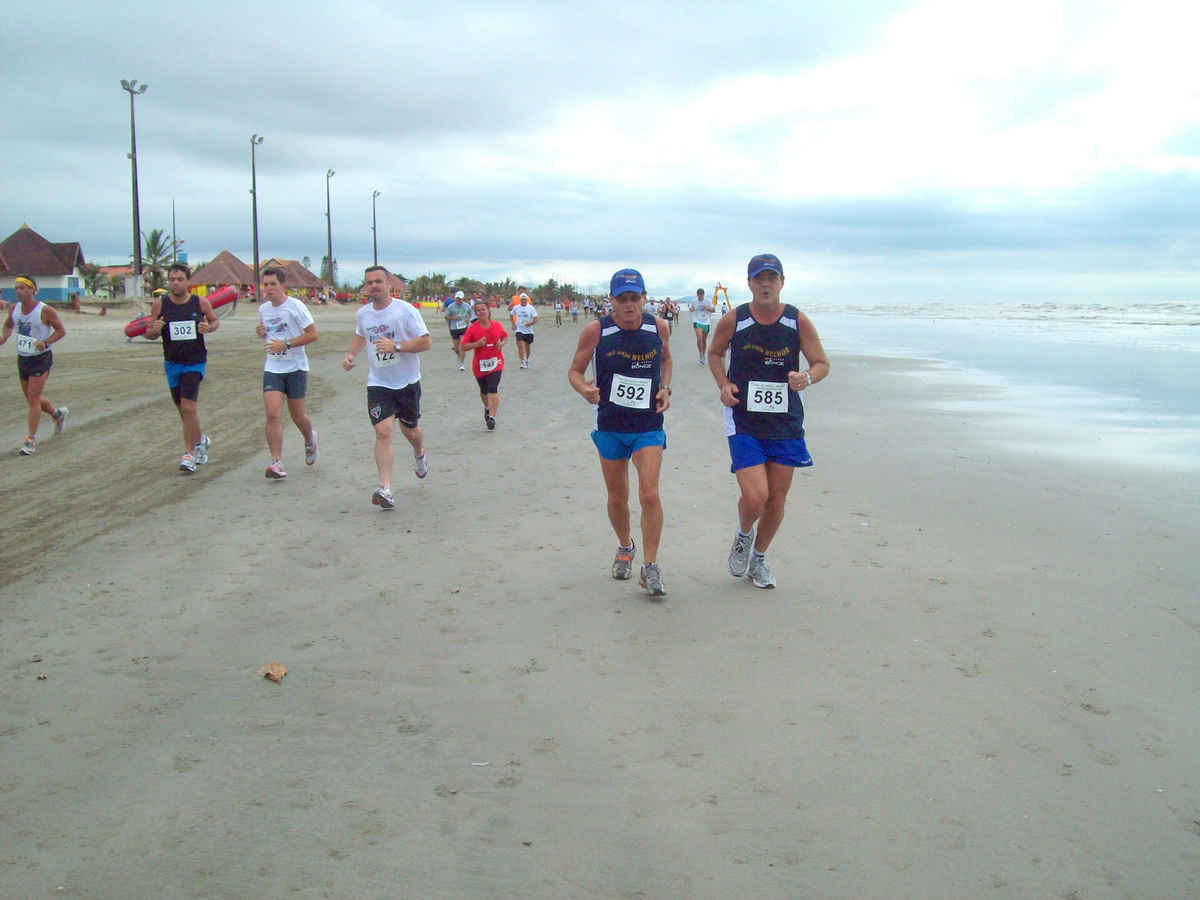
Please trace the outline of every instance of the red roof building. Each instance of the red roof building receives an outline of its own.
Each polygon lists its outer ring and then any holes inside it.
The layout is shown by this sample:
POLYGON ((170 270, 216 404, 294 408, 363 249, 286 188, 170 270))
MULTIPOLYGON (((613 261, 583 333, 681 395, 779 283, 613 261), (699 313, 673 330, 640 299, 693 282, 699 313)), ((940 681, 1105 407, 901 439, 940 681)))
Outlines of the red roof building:
POLYGON ((0 294, 6 302, 16 302, 15 279, 18 274, 30 275, 38 284, 38 300, 67 303, 73 301, 83 292, 81 267, 85 260, 78 242, 51 242, 35 232, 27 224, 23 225, 0 244, 0 294))

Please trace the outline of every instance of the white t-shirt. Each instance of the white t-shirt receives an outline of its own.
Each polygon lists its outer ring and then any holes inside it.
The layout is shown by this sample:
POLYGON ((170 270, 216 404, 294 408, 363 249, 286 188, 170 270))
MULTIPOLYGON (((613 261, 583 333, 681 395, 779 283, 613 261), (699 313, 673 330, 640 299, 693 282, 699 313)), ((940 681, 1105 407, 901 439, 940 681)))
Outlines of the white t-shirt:
POLYGON ((386 387, 397 390, 420 380, 419 358, 417 353, 376 353, 374 345, 376 340, 383 336, 398 343, 429 333, 420 312, 407 302, 393 298, 388 306, 378 311, 371 302, 360 307, 356 314, 356 334, 368 340, 366 351, 369 361, 368 386, 386 387))
POLYGON ((692 301, 691 306, 692 317, 694 325, 709 325, 711 320, 711 315, 714 308, 710 300, 706 297, 705 299, 692 301))
MULTIPOLYGON (((273 340, 288 341, 300 336, 308 326, 314 324, 314 319, 306 306, 296 298, 288 297, 277 307, 269 302, 259 303, 258 310, 260 319, 267 331, 264 342, 273 340)), ((296 371, 310 371, 305 347, 293 347, 279 354, 267 354, 264 366, 265 371, 278 374, 284 374, 296 371)))
POLYGON ((526 334, 532 334, 534 330, 532 323, 537 316, 537 312, 533 304, 525 305, 518 304, 513 310, 513 314, 515 318, 515 328, 516 332, 526 334))

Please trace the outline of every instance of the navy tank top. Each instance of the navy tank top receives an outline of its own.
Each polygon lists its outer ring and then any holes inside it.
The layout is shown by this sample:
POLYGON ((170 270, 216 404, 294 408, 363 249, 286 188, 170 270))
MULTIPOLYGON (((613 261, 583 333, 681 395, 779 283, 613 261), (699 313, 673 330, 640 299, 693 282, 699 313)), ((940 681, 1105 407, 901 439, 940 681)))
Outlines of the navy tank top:
POLYGON ((601 398, 595 410, 596 430, 626 433, 637 433, 662 430, 665 417, 656 411, 656 394, 660 388, 663 344, 653 315, 642 313, 642 324, 637 329, 628 331, 621 329, 609 314, 600 319, 601 335, 593 355, 593 370, 601 398))
POLYGON ((204 318, 199 298, 192 293, 184 304, 176 304, 169 297, 164 299, 161 305, 161 316, 165 321, 162 336, 165 361, 181 364, 197 364, 206 362, 207 357, 204 335, 199 332, 198 325, 204 318))
POLYGON ((800 392, 791 390, 787 383, 787 372, 801 370, 800 340, 797 321, 799 313, 796 307, 785 303, 780 319, 772 325, 759 324, 751 315, 750 303, 737 307, 735 332, 729 345, 730 359, 728 378, 737 386, 739 405, 725 410, 727 434, 747 434, 762 440, 786 440, 804 438, 804 409, 800 392))

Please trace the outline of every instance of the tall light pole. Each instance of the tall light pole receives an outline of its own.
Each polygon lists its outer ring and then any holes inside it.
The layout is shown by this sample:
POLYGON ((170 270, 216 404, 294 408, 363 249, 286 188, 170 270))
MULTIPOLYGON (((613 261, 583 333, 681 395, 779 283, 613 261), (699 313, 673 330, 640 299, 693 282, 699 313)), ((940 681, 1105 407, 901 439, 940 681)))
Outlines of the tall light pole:
POLYGON ((256 302, 259 298, 260 282, 260 269, 258 235, 256 176, 256 159, 255 155, 256 147, 262 143, 265 138, 254 133, 250 138, 252 153, 252 185, 251 189, 252 199, 252 214, 253 232, 252 236, 253 250, 253 261, 254 295, 256 302))
POLYGON ((136 295, 140 297, 142 293, 142 263, 137 164, 134 100, 137 95, 144 94, 149 85, 143 84, 139 85, 136 79, 128 80, 122 79, 120 83, 123 89, 130 94, 131 146, 130 156, 132 171, 133 236, 136 295))
POLYGON ((378 266, 378 252, 377 243, 376 220, 376 198, 382 193, 375 189, 372 196, 372 222, 373 244, 373 265, 378 266))
POLYGON ((328 269, 332 292, 336 294, 336 280, 334 276, 334 266, 332 250, 332 237, 330 207, 330 190, 329 181, 335 175, 335 170, 329 169, 326 174, 327 184, 327 251, 328 269))

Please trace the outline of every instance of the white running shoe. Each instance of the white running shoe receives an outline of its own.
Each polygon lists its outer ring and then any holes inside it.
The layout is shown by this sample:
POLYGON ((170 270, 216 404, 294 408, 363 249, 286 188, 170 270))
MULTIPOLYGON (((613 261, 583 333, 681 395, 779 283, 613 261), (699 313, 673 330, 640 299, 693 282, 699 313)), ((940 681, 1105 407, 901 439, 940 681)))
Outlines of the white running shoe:
POLYGON ((764 557, 752 556, 749 563, 748 572, 752 582, 757 587, 766 589, 775 588, 777 583, 764 557))
POLYGON ((376 490, 372 496, 372 503, 386 510, 394 508, 394 498, 390 489, 380 486, 376 490))
POLYGON ((207 461, 208 449, 211 443, 211 441, 207 435, 202 434, 200 441, 195 444, 193 453, 196 465, 204 465, 207 461))
POLYGON ((287 477, 286 473, 283 468, 281 461, 277 460, 273 460, 266 470, 265 475, 268 479, 283 479, 287 477))
POLYGON ((648 596, 657 597, 666 595, 666 591, 662 581, 658 565, 654 563, 647 563, 641 567, 639 585, 644 588, 648 596))
POLYGON ((728 557, 728 569, 734 577, 742 577, 746 575, 749 567, 751 551, 754 538, 754 532, 743 538, 740 534, 740 526, 739 531, 735 532, 735 538, 728 557))
POLYGON ((421 456, 414 458, 414 469, 415 473, 418 478, 425 478, 428 472, 427 453, 423 452, 421 456))
POLYGON ((318 435, 316 429, 312 428, 312 443, 305 443, 305 459, 306 465, 313 466, 318 458, 318 435))
POLYGON ((67 416, 69 411, 67 407, 57 408, 52 416, 55 423, 54 434, 61 434, 66 428, 66 424, 67 416))
POLYGON ((36 451, 36 440, 34 436, 29 436, 25 439, 20 451, 21 455, 29 456, 34 454, 36 451))
POLYGON ((187 474, 193 474, 196 469, 196 462, 192 454, 184 454, 179 464, 179 470, 187 474))
POLYGON ((464 365, 460 363, 458 369, 459 367, 459 371, 465 371, 465 367, 464 365))
POLYGON ((636 545, 634 544, 628 548, 618 547, 612 567, 612 577, 617 580, 627 580, 631 578, 633 561, 636 555, 636 545))

